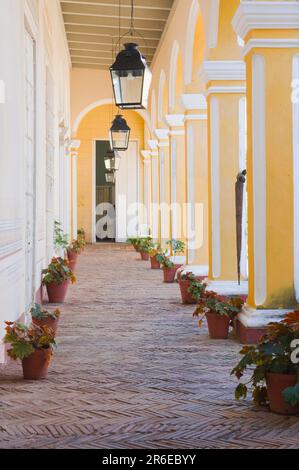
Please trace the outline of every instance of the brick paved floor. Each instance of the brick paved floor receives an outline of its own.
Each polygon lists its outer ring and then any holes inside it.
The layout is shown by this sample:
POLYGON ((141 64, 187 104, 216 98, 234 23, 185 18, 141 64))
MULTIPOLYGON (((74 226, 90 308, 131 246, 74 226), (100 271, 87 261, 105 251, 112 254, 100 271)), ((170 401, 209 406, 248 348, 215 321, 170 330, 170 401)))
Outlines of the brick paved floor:
POLYGON ((59 348, 52 363, 48 379, 40 382, 22 381, 20 364, 11 364, 0 372, 0 448, 247 448, 299 448, 299 417, 280 417, 267 411, 253 407, 249 401, 237 403, 233 399, 234 382, 229 373, 236 360, 240 346, 234 341, 209 341, 205 331, 199 331, 192 315, 193 307, 180 305, 178 286, 161 284, 162 272, 149 270, 148 263, 139 261, 136 253, 114 245, 89 246, 81 257, 78 272, 78 284, 70 289, 68 302, 64 305, 58 340, 59 348))

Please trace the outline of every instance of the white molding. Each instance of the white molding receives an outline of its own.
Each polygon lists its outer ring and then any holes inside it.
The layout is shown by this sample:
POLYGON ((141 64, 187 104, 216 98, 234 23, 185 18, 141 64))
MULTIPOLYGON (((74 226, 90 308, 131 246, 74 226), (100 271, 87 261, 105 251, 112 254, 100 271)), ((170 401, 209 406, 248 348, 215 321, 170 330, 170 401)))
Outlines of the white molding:
POLYGON ((207 114, 189 114, 185 116, 185 122, 192 121, 198 121, 207 120, 208 118, 207 114))
POLYGON ((150 163, 151 159, 150 156, 151 158, 151 151, 149 150, 141 150, 141 152, 140 152, 143 158, 143 162, 146 163, 150 163))
POLYGON ((219 101, 217 97, 212 97, 210 103, 210 124, 211 146, 210 152, 211 170, 210 178, 211 192, 212 218, 211 217, 212 231, 212 274, 214 278, 218 278, 221 274, 221 257, 220 234, 220 173, 220 129, 219 101))
POLYGON ((154 133, 158 140, 167 140, 169 135, 169 129, 155 129, 154 133))
POLYGON ((235 15, 232 21, 232 25, 235 31, 243 40, 247 34, 252 30, 261 29, 299 29, 299 3, 295 1, 244 1, 241 2, 235 15))
POLYGON ((266 299, 267 274, 266 261, 266 144, 265 139, 266 135, 265 126, 265 61, 262 55, 254 55, 252 61, 252 156, 253 178, 253 198, 254 254, 254 274, 255 302, 256 306, 263 305, 266 299))
MULTIPOLYGON (((299 174, 299 135, 298 131, 299 127, 299 101, 293 98, 293 167, 294 189, 294 284, 296 299, 299 303, 299 186, 298 182, 299 174)), ((293 70, 292 75, 293 81, 299 81, 299 55, 296 55, 293 59, 293 70)))
POLYGON ((257 48, 280 48, 278 49, 285 48, 299 48, 299 39, 250 39, 243 49, 242 54, 244 58, 252 49, 257 48))
POLYGON ((185 116, 184 114, 169 114, 164 117, 164 122, 170 127, 182 127, 184 126, 184 122, 185 116))
POLYGON ((187 25, 186 34, 185 60, 184 73, 184 83, 186 86, 190 84, 192 80, 193 62, 193 57, 195 34, 198 17, 200 10, 199 3, 198 5, 198 0, 193 0, 189 13, 188 21, 187 25))
POLYGON ((205 96, 202 94, 182 94, 181 97, 181 103, 185 110, 206 110, 207 108, 207 102, 205 96))
POLYGON ((182 273, 183 274, 189 273, 190 272, 195 275, 198 276, 208 276, 209 268, 209 266, 207 265, 185 265, 183 270, 182 273))
MULTIPOLYGON (((72 136, 75 136, 77 132, 81 122, 86 115, 91 111, 97 107, 109 104, 114 104, 114 100, 110 98, 106 98, 104 99, 98 100, 86 106, 76 117, 72 125, 72 136)), ((141 116, 147 125, 149 131, 151 132, 153 131, 152 126, 151 120, 149 114, 147 110, 133 110, 136 112, 141 116)))
POLYGON ((213 87, 209 87, 206 94, 208 96, 212 94, 246 94, 246 86, 215 86, 213 87))
POLYGON ((164 90, 166 78, 166 75, 164 69, 162 69, 160 73, 159 83, 158 96, 158 120, 160 123, 163 119, 164 109, 164 90))
POLYGON ((210 291, 214 291, 218 293, 220 295, 238 295, 243 296, 248 295, 248 282, 246 281, 241 281, 240 286, 237 281, 220 281, 216 280, 212 281, 208 280, 207 290, 210 291))
POLYGON ((184 136, 185 134, 185 130, 183 129, 181 130, 171 130, 169 134, 171 136, 184 136))
POLYGON ((227 81, 231 80, 238 81, 246 81, 246 65, 244 61, 231 61, 204 61, 202 66, 199 72, 199 78, 202 83, 206 84, 210 81, 227 81))
POLYGON ((242 311, 238 316, 238 320, 246 327, 251 328, 257 328, 266 327, 269 323, 273 322, 277 322, 281 321, 284 317, 292 309, 286 310, 279 309, 277 310, 266 310, 264 309, 260 310, 251 308, 245 304, 242 311))
POLYGON ((177 75, 177 65, 178 57, 180 49, 179 48, 179 44, 177 40, 174 40, 172 48, 171 56, 170 61, 169 78, 170 76, 169 83, 169 108, 173 108, 175 104, 175 91, 177 75))
POLYGON ((213 48, 217 47, 218 42, 219 20, 220 4, 220 0, 210 0, 210 6, 209 23, 208 46, 209 48, 213 48))
POLYGON ((0 220, 0 232, 10 231, 21 230, 23 226, 23 222, 22 219, 2 219, 4 220, 0 220))
POLYGON ((148 140, 148 146, 149 146, 151 150, 156 150, 158 145, 158 141, 156 140, 150 140, 152 139, 148 140))

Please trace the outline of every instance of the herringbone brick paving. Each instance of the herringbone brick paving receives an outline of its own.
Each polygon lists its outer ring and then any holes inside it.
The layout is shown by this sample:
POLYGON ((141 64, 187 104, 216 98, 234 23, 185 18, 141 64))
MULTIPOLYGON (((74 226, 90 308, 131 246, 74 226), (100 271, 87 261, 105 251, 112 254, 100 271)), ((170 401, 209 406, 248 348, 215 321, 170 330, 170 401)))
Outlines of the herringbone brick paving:
POLYGON ((193 306, 181 306, 178 286, 161 284, 162 272, 150 270, 148 264, 140 261, 133 251, 114 245, 98 245, 87 248, 80 260, 78 270, 78 283, 70 289, 67 303, 63 307, 58 339, 59 347, 52 362, 48 379, 40 382, 23 381, 20 364, 10 364, 0 372, 0 448, 108 448, 112 449, 139 448, 203 448, 299 448, 299 417, 280 417, 263 409, 253 407, 250 401, 236 403, 233 397, 234 381, 229 374, 238 357, 239 344, 232 339, 228 341, 210 341, 205 330, 199 331, 192 316, 193 306))

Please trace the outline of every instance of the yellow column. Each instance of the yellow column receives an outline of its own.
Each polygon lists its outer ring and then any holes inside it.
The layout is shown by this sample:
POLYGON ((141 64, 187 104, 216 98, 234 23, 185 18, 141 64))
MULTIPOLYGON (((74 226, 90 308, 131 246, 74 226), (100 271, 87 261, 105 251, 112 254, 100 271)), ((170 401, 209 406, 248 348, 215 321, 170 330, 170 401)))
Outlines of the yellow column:
POLYGON ((247 167, 248 171, 249 287, 248 309, 239 317, 245 327, 257 327, 279 318, 288 310, 298 308, 299 290, 299 195, 298 189, 299 173, 299 104, 292 92, 292 86, 299 78, 299 3, 291 2, 269 2, 262 4, 256 0, 247 4, 241 4, 233 20, 234 29, 245 41, 244 54, 246 62, 248 142, 247 167), (275 23, 275 29, 271 29, 275 23))
POLYGON ((155 134, 158 140, 158 150, 159 158, 158 156, 159 170, 159 204, 160 202, 159 219, 160 235, 159 239, 161 246, 165 247, 165 242, 171 237, 170 230, 171 225, 170 212, 170 203, 171 199, 170 192, 170 180, 169 176, 170 172, 169 153, 169 130, 162 128, 155 130, 155 134))
POLYGON ((185 209, 186 209, 186 179, 185 175, 186 171, 185 148, 185 139, 184 116, 183 114, 173 114, 171 115, 166 115, 165 120, 170 129, 169 131, 170 171, 169 177, 170 179, 171 207, 171 238, 179 239, 186 241, 187 235, 187 229, 185 209))
POLYGON ((208 274, 208 265, 209 259, 208 252, 208 217, 209 213, 208 200, 208 166, 207 131, 207 102, 202 94, 183 94, 181 100, 185 109, 185 130, 186 152, 186 186, 187 210, 188 242, 187 247, 188 265, 195 265, 201 269, 203 274, 208 274))
POLYGON ((235 184, 240 165, 241 144, 239 137, 240 100, 244 100, 245 92, 245 64, 241 61, 205 61, 201 71, 201 79, 205 83, 207 91, 208 113, 208 144, 209 166, 209 238, 210 242, 209 249, 209 279, 220 281, 227 281, 231 288, 238 290, 236 281, 237 277, 236 223, 235 208, 235 184))

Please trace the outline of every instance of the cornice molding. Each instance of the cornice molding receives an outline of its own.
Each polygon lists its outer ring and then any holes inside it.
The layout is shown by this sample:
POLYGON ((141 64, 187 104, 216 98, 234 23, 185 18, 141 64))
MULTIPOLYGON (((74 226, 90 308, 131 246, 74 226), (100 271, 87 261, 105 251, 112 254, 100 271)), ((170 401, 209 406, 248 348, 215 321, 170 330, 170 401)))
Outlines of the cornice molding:
POLYGON ((204 61, 203 65, 199 72, 199 79, 205 84, 212 80, 225 81, 233 80, 236 81, 242 81, 246 79, 246 67, 245 62, 241 61, 204 61))
POLYGON ((297 39, 250 39, 247 43, 242 52, 243 56, 245 57, 252 49, 259 48, 277 48, 281 49, 282 48, 299 48, 299 38, 297 39))
POLYGON ((158 143, 158 141, 156 140, 148 140, 148 145, 152 151, 157 149, 158 143))
POLYGON ((198 121, 207 120, 208 117, 207 114, 189 114, 185 116, 185 122, 190 121, 198 121))
POLYGON ((169 129, 155 129, 154 133, 155 135, 159 141, 168 139, 169 133, 169 129))
POLYGON ((267 1, 250 1, 242 1, 232 21, 232 25, 235 31, 243 40, 251 30, 262 29, 299 29, 299 2, 295 1, 267 1))
POLYGON ((183 127, 184 125, 184 121, 185 115, 183 114, 169 114, 164 117, 164 122, 170 127, 183 127))
POLYGON ((182 94, 181 97, 181 103, 185 110, 205 110, 207 109, 207 105, 206 98, 201 94, 193 94, 189 93, 191 94, 182 94))
POLYGON ((207 91, 207 96, 211 94, 246 94, 246 86, 213 86, 215 87, 210 87, 207 91))

